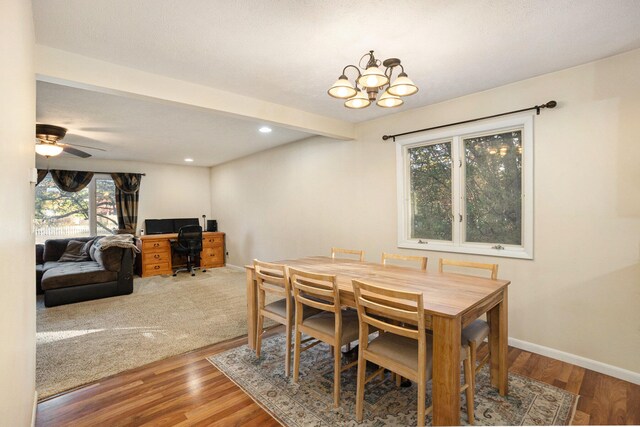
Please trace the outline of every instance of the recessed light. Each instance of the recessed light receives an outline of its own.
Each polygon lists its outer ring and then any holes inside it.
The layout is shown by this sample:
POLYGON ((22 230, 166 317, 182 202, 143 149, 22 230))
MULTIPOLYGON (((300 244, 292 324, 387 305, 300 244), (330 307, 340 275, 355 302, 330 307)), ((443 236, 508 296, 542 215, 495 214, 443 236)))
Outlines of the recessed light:
POLYGON ((184 161, 187 162, 192 162, 195 160, 192 158, 185 158, 184 161))
POLYGON ((259 132, 264 133, 268 133, 272 132, 272 129, 270 127, 264 126, 260 128, 259 127, 259 132))

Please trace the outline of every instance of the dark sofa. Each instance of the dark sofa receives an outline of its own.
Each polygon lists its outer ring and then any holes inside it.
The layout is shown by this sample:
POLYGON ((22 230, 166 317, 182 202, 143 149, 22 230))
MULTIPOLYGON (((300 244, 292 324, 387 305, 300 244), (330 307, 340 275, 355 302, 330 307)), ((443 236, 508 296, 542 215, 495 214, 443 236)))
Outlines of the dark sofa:
POLYGON ((131 294, 133 290, 133 271, 134 253, 132 249, 113 247, 101 250, 98 238, 87 255, 91 257, 87 260, 71 262, 59 262, 70 240, 85 242, 95 238, 89 237, 83 238, 52 239, 36 246, 36 284, 38 293, 44 293, 44 304, 48 307, 120 295, 131 294))

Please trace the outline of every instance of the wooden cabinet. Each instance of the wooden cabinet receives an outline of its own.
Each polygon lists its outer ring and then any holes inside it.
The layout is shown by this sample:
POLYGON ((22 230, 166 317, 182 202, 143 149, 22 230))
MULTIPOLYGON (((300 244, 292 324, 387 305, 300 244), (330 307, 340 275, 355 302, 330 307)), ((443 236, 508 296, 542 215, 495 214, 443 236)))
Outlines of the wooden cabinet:
MULTIPOLYGON (((177 234, 174 233, 170 234, 150 235, 140 237, 141 245, 141 273, 142 277, 147 277, 156 275, 169 274, 173 273, 171 244, 171 240, 177 239, 177 234)), ((216 232, 203 232, 203 247, 200 257, 200 266, 204 268, 210 268, 221 267, 225 265, 224 248, 224 233, 216 232)))

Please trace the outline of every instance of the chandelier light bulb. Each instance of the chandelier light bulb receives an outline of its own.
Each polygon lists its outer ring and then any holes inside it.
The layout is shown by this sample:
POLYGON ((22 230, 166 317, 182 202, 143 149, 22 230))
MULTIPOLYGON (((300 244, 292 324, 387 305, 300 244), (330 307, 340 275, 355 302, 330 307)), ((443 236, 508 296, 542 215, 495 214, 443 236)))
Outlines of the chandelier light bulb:
POLYGON ((359 109, 368 107, 371 103, 367 96, 367 95, 364 91, 360 91, 353 97, 348 99, 345 103, 345 107, 353 109, 359 109))
POLYGON ((407 96, 415 94, 418 90, 417 86, 409 79, 405 73, 401 73, 398 78, 394 81, 388 89, 389 93, 396 96, 407 96))
POLYGON ((334 84, 328 91, 328 94, 333 97, 341 99, 345 99, 350 98, 356 95, 357 91, 349 81, 346 76, 342 75, 334 84))
POLYGON ((359 78, 358 83, 362 86, 369 88, 377 88, 382 86, 388 83, 389 81, 388 77, 376 66, 371 66, 365 70, 359 78))
POLYGON ((63 150, 63 147, 59 145, 51 143, 46 143, 40 142, 35 145, 35 150, 37 154, 48 157, 60 155, 63 150))
POLYGON ((376 104, 381 107, 386 108, 391 108, 399 106, 403 104, 404 102, 400 97, 389 94, 388 91, 385 91, 377 102, 376 104))

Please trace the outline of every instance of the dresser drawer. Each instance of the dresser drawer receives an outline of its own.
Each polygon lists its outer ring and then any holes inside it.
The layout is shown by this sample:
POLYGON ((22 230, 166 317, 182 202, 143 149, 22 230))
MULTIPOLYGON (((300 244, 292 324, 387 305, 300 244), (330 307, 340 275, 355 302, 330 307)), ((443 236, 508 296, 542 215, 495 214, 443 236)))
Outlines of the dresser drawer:
POLYGON ((171 273, 170 263, 166 262, 161 263, 143 264, 143 276, 146 276, 158 274, 166 274, 171 273))
POLYGON ((224 242, 224 237, 222 236, 205 236, 203 239, 203 247, 206 248, 211 248, 217 246, 222 246, 224 242))
POLYGON ((143 252, 142 256, 142 260, 143 264, 155 264, 164 262, 168 263, 170 260, 170 251, 165 250, 158 252, 151 251, 147 252, 147 251, 143 252))
POLYGON ((203 248, 201 255, 201 263, 206 266, 217 266, 224 265, 224 257, 223 250, 220 246, 215 248, 203 248))
POLYGON ((143 252, 162 251, 170 251, 170 242, 166 238, 162 240, 144 240, 142 244, 142 248, 143 252))

